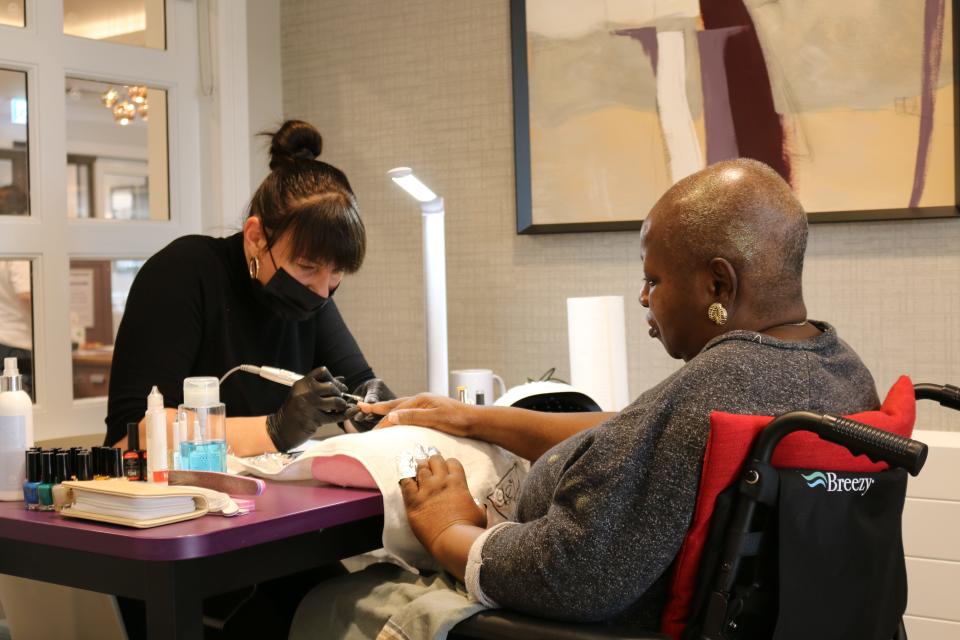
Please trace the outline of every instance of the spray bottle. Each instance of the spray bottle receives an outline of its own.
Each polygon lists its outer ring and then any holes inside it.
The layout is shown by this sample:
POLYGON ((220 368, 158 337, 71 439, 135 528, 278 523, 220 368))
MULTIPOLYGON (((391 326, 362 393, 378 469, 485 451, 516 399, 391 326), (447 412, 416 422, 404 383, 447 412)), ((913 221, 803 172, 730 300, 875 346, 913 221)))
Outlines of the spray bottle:
POLYGON ((147 447, 147 482, 163 482, 167 481, 168 463, 167 432, 166 413, 164 409, 163 397, 155 385, 147 398, 146 425, 147 447))
POLYGON ((22 377, 19 372, 16 358, 4 358, 4 367, 0 382, 0 500, 21 500, 25 475, 25 450, 33 445, 33 405, 30 397, 23 389, 22 377))

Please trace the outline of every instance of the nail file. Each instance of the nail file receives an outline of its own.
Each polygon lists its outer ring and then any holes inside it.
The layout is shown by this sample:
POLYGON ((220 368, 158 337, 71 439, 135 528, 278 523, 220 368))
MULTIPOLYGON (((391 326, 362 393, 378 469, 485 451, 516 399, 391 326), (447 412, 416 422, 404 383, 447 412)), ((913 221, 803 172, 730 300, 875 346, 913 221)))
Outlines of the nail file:
POLYGON ((265 489, 265 482, 261 479, 217 472, 182 470, 169 470, 168 484, 172 486, 180 486, 184 485, 208 488, 231 495, 245 495, 256 496, 262 494, 265 489))
POLYGON ((240 510, 248 512, 256 510, 256 505, 255 500, 248 498, 240 498, 234 497, 233 500, 240 510))

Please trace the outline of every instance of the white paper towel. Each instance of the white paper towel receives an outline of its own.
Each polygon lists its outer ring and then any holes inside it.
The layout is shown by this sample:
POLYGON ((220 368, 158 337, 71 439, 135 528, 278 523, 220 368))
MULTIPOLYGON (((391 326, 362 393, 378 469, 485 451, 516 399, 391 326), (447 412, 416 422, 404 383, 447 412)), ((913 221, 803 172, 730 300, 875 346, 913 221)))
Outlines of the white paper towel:
POLYGON ((568 330, 571 379, 571 384, 589 394, 604 411, 619 411, 629 403, 624 302, 623 296, 567 298, 568 330))

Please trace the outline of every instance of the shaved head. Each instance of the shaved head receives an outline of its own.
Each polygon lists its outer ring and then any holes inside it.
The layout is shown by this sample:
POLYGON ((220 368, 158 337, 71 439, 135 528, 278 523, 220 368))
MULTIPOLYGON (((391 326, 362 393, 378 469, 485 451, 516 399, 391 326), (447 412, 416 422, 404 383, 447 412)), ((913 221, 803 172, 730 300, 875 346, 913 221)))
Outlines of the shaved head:
POLYGON ((715 258, 725 258, 736 270, 746 290, 760 311, 768 311, 802 297, 801 278, 807 239, 807 216, 786 182, 772 168, 751 158, 719 162, 679 181, 667 191, 650 212, 646 232, 655 228, 659 239, 675 258, 691 266, 704 264, 715 258))

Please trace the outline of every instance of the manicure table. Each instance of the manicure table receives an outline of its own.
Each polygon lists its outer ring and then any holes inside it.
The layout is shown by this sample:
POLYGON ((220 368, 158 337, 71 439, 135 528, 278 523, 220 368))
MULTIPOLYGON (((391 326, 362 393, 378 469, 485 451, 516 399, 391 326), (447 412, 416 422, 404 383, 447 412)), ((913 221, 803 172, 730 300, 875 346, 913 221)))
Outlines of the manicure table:
POLYGON ((148 638, 202 639, 202 599, 322 565, 382 547, 383 503, 378 491, 338 488, 307 483, 268 483, 266 491, 256 498, 256 509, 246 515, 231 517, 208 515, 193 520, 147 529, 137 529, 62 517, 54 512, 25 511, 22 502, 0 502, 0 573, 143 600, 146 604, 148 638))

